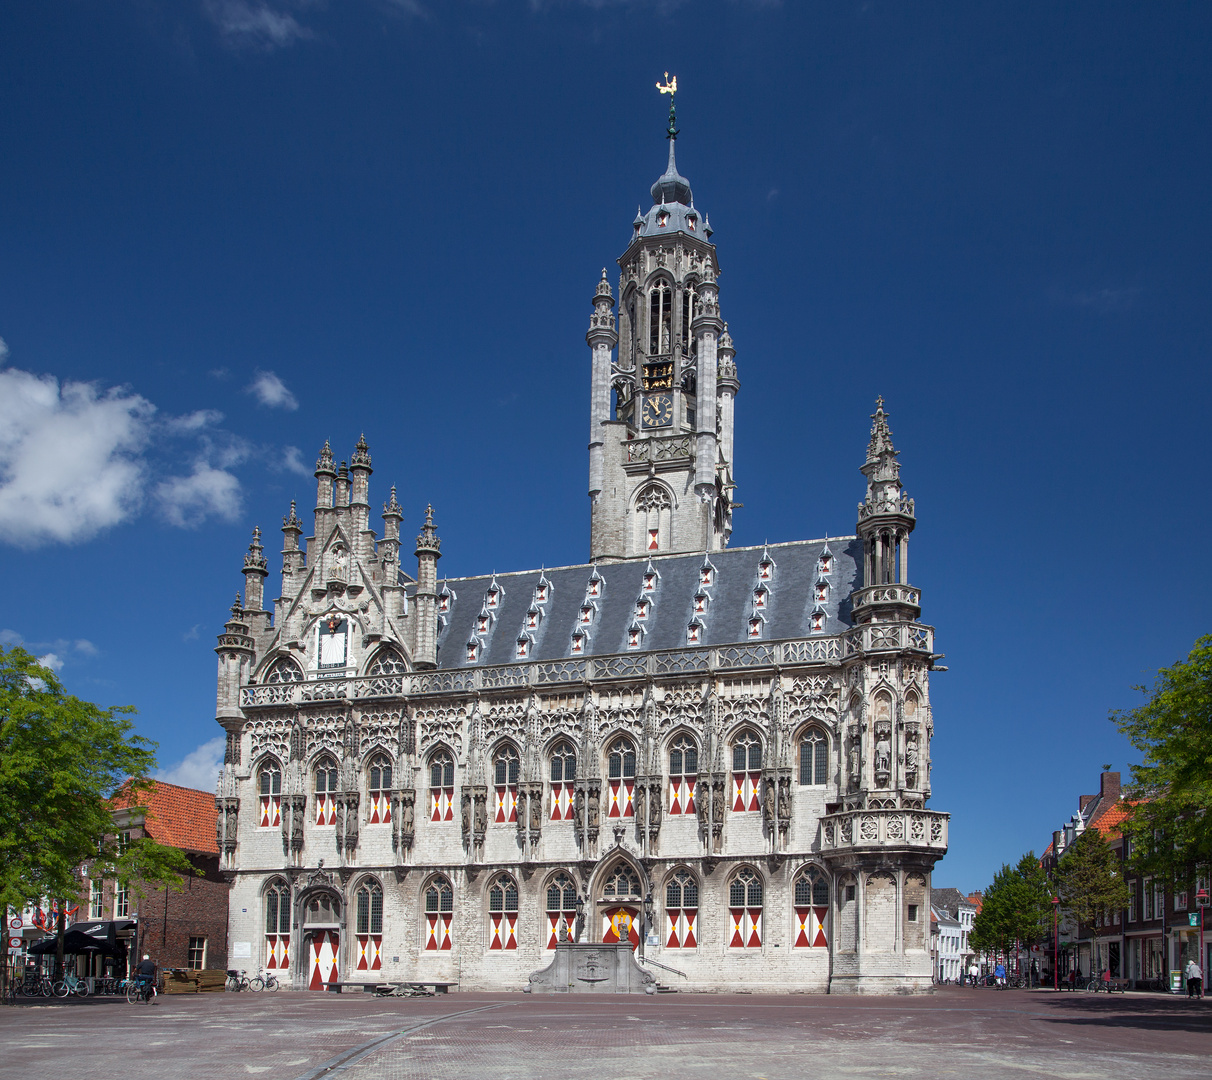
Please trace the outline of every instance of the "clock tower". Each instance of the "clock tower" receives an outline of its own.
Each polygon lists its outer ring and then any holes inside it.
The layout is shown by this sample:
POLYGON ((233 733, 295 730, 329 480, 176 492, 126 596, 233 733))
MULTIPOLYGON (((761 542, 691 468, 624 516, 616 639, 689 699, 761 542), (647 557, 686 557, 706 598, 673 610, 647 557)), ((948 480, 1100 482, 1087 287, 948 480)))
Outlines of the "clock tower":
POLYGON ((590 457, 591 560, 612 561, 663 554, 718 551, 726 546, 733 525, 733 402, 739 386, 731 339, 720 317, 718 298, 719 269, 709 221, 695 206, 689 182, 678 171, 675 159, 677 131, 673 103, 676 79, 657 88, 670 95, 668 168, 651 188, 652 207, 645 213, 638 209, 629 246, 618 261, 620 267, 617 326, 614 295, 604 269, 593 298, 594 309, 587 337, 592 357, 590 457))

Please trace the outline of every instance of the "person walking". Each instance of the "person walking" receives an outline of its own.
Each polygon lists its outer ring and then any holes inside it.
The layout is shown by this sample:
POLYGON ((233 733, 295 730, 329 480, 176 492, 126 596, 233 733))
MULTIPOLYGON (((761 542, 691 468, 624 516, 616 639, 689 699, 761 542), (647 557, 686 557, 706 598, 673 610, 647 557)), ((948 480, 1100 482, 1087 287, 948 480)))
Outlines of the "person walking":
POLYGON ((1189 959, 1184 972, 1187 984, 1188 998, 1202 998, 1202 972, 1200 967, 1193 959, 1189 959))
POLYGON ((1006 970, 1003 963, 999 961, 995 967, 994 974, 998 988, 1004 989, 1006 984, 1006 970))

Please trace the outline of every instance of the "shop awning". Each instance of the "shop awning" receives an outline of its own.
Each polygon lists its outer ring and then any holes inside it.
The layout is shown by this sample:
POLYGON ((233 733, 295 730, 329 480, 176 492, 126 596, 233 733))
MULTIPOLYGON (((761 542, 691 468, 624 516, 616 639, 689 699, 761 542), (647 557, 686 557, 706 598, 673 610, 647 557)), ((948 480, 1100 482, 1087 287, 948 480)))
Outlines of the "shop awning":
MULTIPOLYGON (((97 953, 107 956, 124 956, 125 946, 118 938, 128 936, 137 925, 134 920, 76 922, 66 928, 64 936, 64 953, 97 953)), ((51 954, 57 951, 57 938, 53 935, 37 942, 27 950, 32 954, 51 954)))

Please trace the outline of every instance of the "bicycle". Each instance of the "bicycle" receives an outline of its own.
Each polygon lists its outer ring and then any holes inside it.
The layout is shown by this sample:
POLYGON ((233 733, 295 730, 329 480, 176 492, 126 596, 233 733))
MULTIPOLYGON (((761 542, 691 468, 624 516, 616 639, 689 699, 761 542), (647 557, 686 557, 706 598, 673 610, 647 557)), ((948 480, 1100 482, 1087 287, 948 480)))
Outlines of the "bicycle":
POLYGON ((157 991, 154 980, 141 978, 128 978, 125 982, 125 995, 128 1003, 133 1004, 142 1000, 148 1004, 154 1003, 157 995, 157 991))
POLYGON ((238 971, 228 970, 225 985, 226 991, 237 992, 245 990, 259 992, 264 988, 264 981, 259 974, 250 980, 245 970, 238 971))
POLYGON ((89 992, 87 982, 68 972, 64 979, 54 984, 53 991, 56 997, 64 998, 73 993, 81 997, 87 996, 89 992))
POLYGON ((263 981, 264 990, 268 992, 273 992, 278 990, 280 986, 279 981, 273 973, 267 971, 260 977, 263 981))

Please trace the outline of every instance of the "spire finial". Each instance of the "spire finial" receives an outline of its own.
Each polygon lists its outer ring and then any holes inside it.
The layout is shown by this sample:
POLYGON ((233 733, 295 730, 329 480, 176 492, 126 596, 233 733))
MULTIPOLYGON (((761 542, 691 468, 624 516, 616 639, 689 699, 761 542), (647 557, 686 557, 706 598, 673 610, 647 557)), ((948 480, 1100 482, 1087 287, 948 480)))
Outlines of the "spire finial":
POLYGON ((666 137, 671 141, 675 141, 679 133, 676 127, 675 98, 677 90, 677 80, 675 76, 671 79, 667 70, 665 74, 665 84, 657 83, 656 87, 661 94, 669 94, 670 100, 669 122, 666 137))

